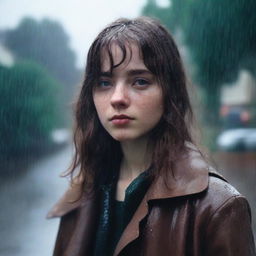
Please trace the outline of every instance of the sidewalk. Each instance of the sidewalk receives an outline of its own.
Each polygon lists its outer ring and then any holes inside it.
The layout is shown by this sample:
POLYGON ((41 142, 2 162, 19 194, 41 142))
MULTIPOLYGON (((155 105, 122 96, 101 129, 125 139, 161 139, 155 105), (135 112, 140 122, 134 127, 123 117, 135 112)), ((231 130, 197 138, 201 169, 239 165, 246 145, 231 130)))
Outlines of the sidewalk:
POLYGON ((51 156, 36 163, 27 172, 25 176, 16 178, 2 184, 0 188, 0 200, 2 208, 0 212, 0 255, 5 256, 45 256, 52 255, 52 251, 54 244, 59 223, 59 219, 46 220, 46 216, 47 212, 68 187, 67 179, 58 177, 68 166, 72 154, 70 145, 51 156))

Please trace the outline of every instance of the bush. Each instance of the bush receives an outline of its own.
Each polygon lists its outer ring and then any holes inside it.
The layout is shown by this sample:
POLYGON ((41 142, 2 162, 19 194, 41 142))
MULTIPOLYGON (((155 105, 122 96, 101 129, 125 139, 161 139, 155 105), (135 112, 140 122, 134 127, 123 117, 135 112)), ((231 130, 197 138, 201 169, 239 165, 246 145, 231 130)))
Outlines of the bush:
POLYGON ((37 153, 43 147, 51 142, 50 135, 51 131, 58 126, 59 122, 58 116, 58 106, 59 84, 40 66, 33 62, 24 61, 15 65, 12 68, 0 67, 0 100, 1 104, 0 113, 0 123, 1 127, 0 132, 0 153, 1 157, 0 161, 6 161, 27 155, 37 153))

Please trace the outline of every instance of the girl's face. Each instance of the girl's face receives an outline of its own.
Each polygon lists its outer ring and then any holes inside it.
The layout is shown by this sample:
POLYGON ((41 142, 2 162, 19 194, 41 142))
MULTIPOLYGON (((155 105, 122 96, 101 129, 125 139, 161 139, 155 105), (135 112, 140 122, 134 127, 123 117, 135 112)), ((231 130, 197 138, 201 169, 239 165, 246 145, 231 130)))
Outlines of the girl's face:
MULTIPOLYGON (((110 61, 107 52, 103 51, 102 58, 101 77, 100 75, 99 81, 95 86, 93 92, 93 99, 99 119, 102 125, 111 136, 120 142, 134 140, 147 136, 152 129, 157 125, 163 114, 163 103, 162 88, 158 83, 156 78, 145 66, 138 47, 136 44, 131 44, 131 50, 127 47, 127 54, 126 58, 122 64, 113 69, 112 75, 110 72, 110 61)), ((118 45, 113 44, 111 48, 112 51, 114 64, 118 64, 122 60, 123 54, 118 45)))

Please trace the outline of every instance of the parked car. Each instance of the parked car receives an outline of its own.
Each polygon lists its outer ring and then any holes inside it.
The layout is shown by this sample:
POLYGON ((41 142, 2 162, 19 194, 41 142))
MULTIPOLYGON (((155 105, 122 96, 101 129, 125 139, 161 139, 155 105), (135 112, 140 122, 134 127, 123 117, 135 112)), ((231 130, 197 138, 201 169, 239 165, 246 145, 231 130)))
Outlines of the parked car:
POLYGON ((229 129, 234 129, 240 127, 240 128, 244 128, 248 127, 248 126, 252 120, 251 112, 248 109, 248 108, 240 106, 229 106, 223 105, 220 110, 220 116, 221 116, 224 128, 229 129))
POLYGON ((229 129, 222 132, 217 138, 217 146, 220 151, 251 151, 256 152, 256 128, 237 128, 235 129, 229 129))

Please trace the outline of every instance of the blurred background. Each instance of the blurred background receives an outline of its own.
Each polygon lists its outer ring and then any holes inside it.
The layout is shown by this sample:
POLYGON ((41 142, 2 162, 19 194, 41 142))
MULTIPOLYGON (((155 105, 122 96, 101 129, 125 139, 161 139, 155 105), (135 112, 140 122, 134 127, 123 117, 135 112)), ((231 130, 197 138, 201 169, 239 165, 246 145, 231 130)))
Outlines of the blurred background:
POLYGON ((0 256, 40 256, 51 255, 58 226, 58 219, 45 220, 47 212, 68 186, 68 180, 58 177, 68 166, 73 153, 71 140, 72 122, 72 103, 81 83, 88 48, 99 31, 107 24, 120 17, 132 18, 141 15, 151 16, 161 20, 174 36, 181 52, 189 79, 189 88, 196 116, 201 128, 196 128, 195 133, 200 145, 208 150, 215 167, 243 194, 248 198, 252 209, 253 227, 256 236, 256 83, 256 0, 222 0, 96 0, 92 1, 80 0, 67 1, 59 0, 34 1, 30 0, 0 0, 0 180, 0 200, 1 204, 0 219, 0 256))

